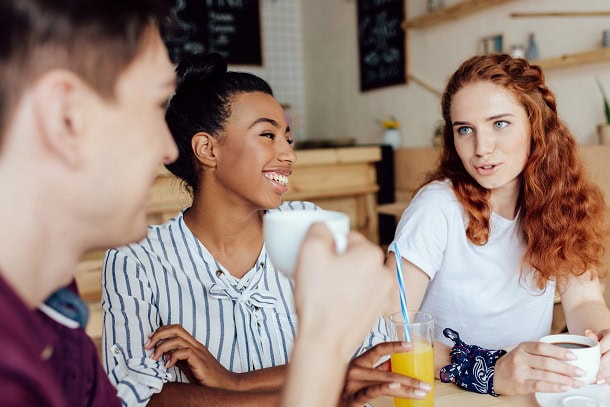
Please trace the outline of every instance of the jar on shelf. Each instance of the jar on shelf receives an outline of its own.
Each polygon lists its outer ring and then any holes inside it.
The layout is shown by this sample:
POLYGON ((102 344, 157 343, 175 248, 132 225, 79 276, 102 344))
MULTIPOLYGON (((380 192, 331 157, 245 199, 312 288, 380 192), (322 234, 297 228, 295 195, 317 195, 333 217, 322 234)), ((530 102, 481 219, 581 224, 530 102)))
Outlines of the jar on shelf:
POLYGON ((510 55, 514 58, 524 58, 525 56, 525 52, 523 46, 520 44, 515 44, 511 46, 510 55))
POLYGON ((396 128, 389 128, 384 130, 383 139, 383 144, 390 145, 394 149, 400 148, 402 141, 400 130, 396 128))

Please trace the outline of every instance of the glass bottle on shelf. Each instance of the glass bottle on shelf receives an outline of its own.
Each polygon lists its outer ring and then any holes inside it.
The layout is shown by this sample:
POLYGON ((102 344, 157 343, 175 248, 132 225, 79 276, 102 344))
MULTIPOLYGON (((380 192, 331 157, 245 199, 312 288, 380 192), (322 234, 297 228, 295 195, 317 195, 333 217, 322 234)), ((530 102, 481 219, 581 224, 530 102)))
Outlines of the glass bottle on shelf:
POLYGON ((539 58, 539 54, 538 47, 536 43, 535 38, 533 33, 529 34, 528 46, 527 50, 526 55, 527 60, 535 60, 539 58))

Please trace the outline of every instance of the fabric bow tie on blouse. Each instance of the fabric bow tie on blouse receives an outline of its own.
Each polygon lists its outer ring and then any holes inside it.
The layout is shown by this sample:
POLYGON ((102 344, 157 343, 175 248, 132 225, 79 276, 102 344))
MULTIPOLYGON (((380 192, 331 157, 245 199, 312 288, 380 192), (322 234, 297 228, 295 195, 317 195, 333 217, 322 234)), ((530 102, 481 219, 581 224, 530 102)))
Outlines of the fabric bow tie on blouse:
POLYGON ((262 273, 260 273, 245 287, 233 286, 223 279, 218 283, 212 285, 209 289, 209 293, 212 298, 223 300, 229 299, 233 301, 234 305, 235 323, 238 331, 246 333, 246 337, 238 334, 237 339, 240 358, 243 366, 248 366, 250 370, 263 368, 263 362, 260 356, 259 349, 251 349, 249 344, 254 343, 255 348, 261 341, 261 322, 264 316, 260 309, 265 308, 274 308, 277 302, 277 298, 274 294, 267 290, 259 287, 259 283, 262 277, 262 273))
POLYGON ((443 331, 444 336, 453 341, 454 345, 450 352, 451 364, 444 367, 440 370, 440 377, 441 381, 446 383, 453 382, 460 387, 466 390, 483 394, 489 394, 496 397, 499 395, 495 393, 493 382, 495 365, 498 359, 507 353, 505 350, 490 350, 474 345, 469 345, 463 342, 457 332, 449 328, 445 328, 443 331))

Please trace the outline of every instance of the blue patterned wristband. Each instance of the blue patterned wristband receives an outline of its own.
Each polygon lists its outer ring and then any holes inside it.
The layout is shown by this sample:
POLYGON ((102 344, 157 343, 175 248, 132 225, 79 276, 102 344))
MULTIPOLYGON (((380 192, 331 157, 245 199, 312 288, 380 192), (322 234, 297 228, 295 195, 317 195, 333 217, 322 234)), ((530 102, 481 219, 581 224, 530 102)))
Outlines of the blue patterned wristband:
POLYGON ((446 383, 453 382, 460 387, 466 390, 483 394, 489 394, 495 397, 499 395, 495 393, 493 384, 495 365, 498 359, 507 353, 505 350, 493 350, 485 349, 475 345, 468 345, 461 340, 457 332, 449 328, 445 328, 443 331, 444 336, 453 341, 454 345, 450 352, 451 364, 444 367, 440 370, 440 377, 441 381, 446 383))

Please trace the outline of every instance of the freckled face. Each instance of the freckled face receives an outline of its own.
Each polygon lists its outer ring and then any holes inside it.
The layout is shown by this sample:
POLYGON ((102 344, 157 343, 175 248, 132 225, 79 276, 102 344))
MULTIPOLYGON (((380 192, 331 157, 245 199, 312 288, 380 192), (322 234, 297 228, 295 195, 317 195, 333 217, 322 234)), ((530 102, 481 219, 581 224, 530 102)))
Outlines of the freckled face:
POLYGON ((512 93, 502 86, 486 81, 479 81, 464 86, 453 97, 450 114, 452 123, 454 141, 457 152, 466 170, 482 187, 491 190, 492 196, 500 194, 514 198, 519 194, 520 178, 529 154, 531 126, 525 109, 512 93))
POLYGON ((217 167, 215 171, 216 183, 224 189, 224 195, 233 205, 245 204, 255 209, 267 209, 279 206, 282 194, 287 191, 288 178, 292 171, 292 165, 296 160, 296 155, 291 146, 293 141, 282 108, 273 96, 260 92, 236 94, 231 105, 231 115, 226 125, 225 130, 216 147, 217 167))

